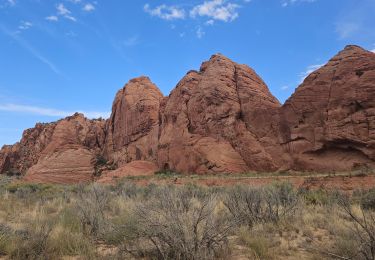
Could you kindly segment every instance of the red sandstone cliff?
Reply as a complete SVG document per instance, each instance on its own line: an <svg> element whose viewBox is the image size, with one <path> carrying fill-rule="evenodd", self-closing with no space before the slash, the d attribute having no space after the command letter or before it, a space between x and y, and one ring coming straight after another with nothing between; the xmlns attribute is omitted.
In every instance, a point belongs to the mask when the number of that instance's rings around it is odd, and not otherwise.
<svg viewBox="0 0 375 260"><path fill-rule="evenodd" d="M167 98L147 77L133 79L117 93L109 120L89 120L79 113L51 124L37 124L34 128L25 131L20 142L12 146L4 146L0 151L0 173L19 172L25 175L26 180L45 182L69 183L93 180L97 169L98 158L104 157L112 167L119 167L114 173L105 168L103 179L112 175L118 177L144 170L148 173L154 169L168 169L188 173L231 173L251 171L272 171L280 169L316 170L350 170L353 166L363 164L374 166L375 158L375 54L356 46L348 46L324 66L311 74L287 101L281 106L260 77L248 66L238 64L219 54L212 56L210 60L203 63L199 71L189 71Z"/></svg>

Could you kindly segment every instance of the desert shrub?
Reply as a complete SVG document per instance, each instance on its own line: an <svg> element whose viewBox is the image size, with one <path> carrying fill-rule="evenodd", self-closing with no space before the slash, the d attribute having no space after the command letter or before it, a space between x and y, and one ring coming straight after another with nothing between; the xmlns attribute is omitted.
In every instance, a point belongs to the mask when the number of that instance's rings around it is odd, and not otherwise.
<svg viewBox="0 0 375 260"><path fill-rule="evenodd" d="M225 209L221 207L215 195L209 194L203 195L195 190L186 188L178 189L171 187L164 187L153 193L153 199L146 200L137 204L134 211L135 217L138 221L138 225L134 229L134 233L136 238L126 244L125 250L137 256L147 255L152 258L165 259L214 259L227 250L228 236L231 229L231 224L227 217ZM134 251L134 245L141 244L143 240L147 241L147 245L143 246L143 251L138 249Z"/></svg>
<svg viewBox="0 0 375 260"><path fill-rule="evenodd" d="M102 186L101 186L95 184L90 186L86 187L82 185L78 188L77 192L77 196L76 207L81 224L83 232L86 234L94 236L98 236L102 228L105 224L105 210L107 206L109 199L109 194L107 190Z"/></svg>
<svg viewBox="0 0 375 260"><path fill-rule="evenodd" d="M11 259L54 259L56 255L54 253L49 244L49 240L53 225L51 222L43 221L37 221L30 227L24 232L20 233L16 233L18 237L17 247L15 249L11 254Z"/></svg>
<svg viewBox="0 0 375 260"><path fill-rule="evenodd" d="M361 207L366 210L375 210L375 188L361 194L360 201Z"/></svg>
<svg viewBox="0 0 375 260"><path fill-rule="evenodd" d="M9 170L5 172L5 175L10 177L17 176L21 176L22 174L19 170L15 169L9 169Z"/></svg>
<svg viewBox="0 0 375 260"><path fill-rule="evenodd" d="M118 181L115 185L111 187L111 191L117 196L119 196L126 199L134 198L138 196L142 193L143 188L142 188L131 182L129 182L125 180Z"/></svg>
<svg viewBox="0 0 375 260"><path fill-rule="evenodd" d="M26 191L32 193L43 191L51 188L52 186L53 185L42 184L24 183L11 183L5 188L11 193L15 193L21 191Z"/></svg>
<svg viewBox="0 0 375 260"><path fill-rule="evenodd" d="M89 259L93 259L95 256L95 248L92 242L86 237L81 233L73 233L68 230L59 228L55 234L51 235L51 239L50 245L52 250L56 255L61 256L83 256Z"/></svg>
<svg viewBox="0 0 375 260"><path fill-rule="evenodd" d="M333 206L337 204L338 197L340 197L340 193L337 191L331 191L323 189L311 190L307 190L303 188L299 190L299 196L303 198L305 203L305 204L309 205L318 206L316 205L325 206Z"/></svg>
<svg viewBox="0 0 375 260"><path fill-rule="evenodd" d="M106 165L108 161L107 160L103 155L97 155L95 163L95 166L102 166Z"/></svg>
<svg viewBox="0 0 375 260"><path fill-rule="evenodd" d="M3 255L7 255L11 251L12 237L12 229L8 226L4 224L0 224L0 256Z"/></svg>
<svg viewBox="0 0 375 260"><path fill-rule="evenodd" d="M351 204L349 199L345 196L341 196L338 202L341 209L344 217L350 221L349 229L350 233L349 237L351 237L352 241L358 241L354 258L370 260L375 260L375 211L365 209L361 206L358 210Z"/></svg>
<svg viewBox="0 0 375 260"><path fill-rule="evenodd" d="M282 219L293 215L297 209L298 201L297 193L293 189L290 184L279 184L263 188L257 188L241 186L237 186L230 189L224 199L224 204L228 209L236 223L240 225L246 225L251 227L258 223L272 222L276 223Z"/></svg>

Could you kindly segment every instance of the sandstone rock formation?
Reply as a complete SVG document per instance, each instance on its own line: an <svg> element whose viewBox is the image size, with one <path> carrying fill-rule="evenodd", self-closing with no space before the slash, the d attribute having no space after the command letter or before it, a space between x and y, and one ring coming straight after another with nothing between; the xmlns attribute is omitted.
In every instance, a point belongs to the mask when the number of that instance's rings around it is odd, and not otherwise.
<svg viewBox="0 0 375 260"><path fill-rule="evenodd" d="M102 183L110 183L125 177L138 176L151 176L155 174L158 170L158 166L154 163L149 161L132 161L115 170L109 171L104 171L100 177L97 181L97 182Z"/></svg>
<svg viewBox="0 0 375 260"><path fill-rule="evenodd" d="M159 89L146 77L141 77L131 80L125 87L118 92L113 103L112 112L111 116L107 122L106 126L105 155L109 160L113 161L119 166L135 160L146 160L156 162L159 130L159 109L163 96Z"/></svg>
<svg viewBox="0 0 375 260"><path fill-rule="evenodd" d="M86 181L93 178L96 153L99 155L104 146L104 132L105 120L88 120L81 114L78 113L72 116L51 124L37 124L34 128L26 130L23 134L21 141L13 146L7 146L2 149L0 153L0 173L15 172L19 172L26 175L28 180L39 180L44 179L53 182L55 178L61 183L68 183L82 181Z"/></svg>
<svg viewBox="0 0 375 260"><path fill-rule="evenodd" d="M159 169L167 169L187 173L234 173L250 171L270 171L288 169L325 171L330 170L348 170L359 165L375 166L375 54L356 46L348 46L324 66L311 74L287 101L282 106L270 92L260 77L248 66L238 64L219 54L212 56L210 60L203 63L199 71L189 71L167 98L147 77L133 79L117 93L109 120L89 120L78 114L51 124L37 124L34 128L25 131L20 142L12 146L4 146L0 152L0 174L19 172L26 175L25 179L31 181L68 183L98 179L97 175L104 171L99 181L107 181L114 178L138 174L142 171L148 174ZM116 167L116 171L108 171Z"/></svg>
<svg viewBox="0 0 375 260"><path fill-rule="evenodd" d="M207 62L203 63L199 72L191 71L181 80L170 95L162 112L161 133L159 141L159 148L158 159L159 167L171 169L183 172L199 173L218 172L244 172L250 170L276 170L279 166L279 160L274 160L260 140L259 135L267 136L267 132L272 132L272 125L268 122L257 126L256 122L264 112L277 110L280 106L279 102L273 97L264 83L254 71L246 66L237 64L221 55L215 55Z"/></svg>
<svg viewBox="0 0 375 260"><path fill-rule="evenodd" d="M357 164L373 164L375 160L375 54L356 46L347 46L344 50L330 60L326 65L309 75L303 83L285 103L280 112L280 137L283 148L294 157L292 164L294 168L305 170L346 170Z"/></svg>

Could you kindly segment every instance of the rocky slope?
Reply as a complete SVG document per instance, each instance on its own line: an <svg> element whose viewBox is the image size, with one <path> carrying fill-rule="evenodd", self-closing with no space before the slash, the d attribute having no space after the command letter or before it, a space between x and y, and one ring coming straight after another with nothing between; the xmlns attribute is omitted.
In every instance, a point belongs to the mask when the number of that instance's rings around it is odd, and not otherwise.
<svg viewBox="0 0 375 260"><path fill-rule="evenodd" d="M26 180L44 182L71 183L96 179L95 175L102 174L101 181L124 176L161 169L167 169L188 173L233 173L251 171L272 171L284 169L313 170L347 170L359 165L374 166L375 156L375 54L356 46L348 46L324 66L311 74L282 106L256 73L246 65L240 65L219 54L212 56L210 60L203 63L199 71L189 71L167 98L147 77L133 79L117 93L113 104L111 117L107 120L89 120L78 114L50 124L37 124L34 128L25 131L20 142L12 146L4 146L0 152L0 173L6 174L23 173Z"/></svg>
<svg viewBox="0 0 375 260"><path fill-rule="evenodd" d="M303 83L285 103L280 110L280 134L281 144L285 151L293 155L293 167L305 170L342 170L349 169L356 164L373 163L375 159L375 54L367 51L357 46L347 46L344 50L330 60L326 65L309 75Z"/></svg>

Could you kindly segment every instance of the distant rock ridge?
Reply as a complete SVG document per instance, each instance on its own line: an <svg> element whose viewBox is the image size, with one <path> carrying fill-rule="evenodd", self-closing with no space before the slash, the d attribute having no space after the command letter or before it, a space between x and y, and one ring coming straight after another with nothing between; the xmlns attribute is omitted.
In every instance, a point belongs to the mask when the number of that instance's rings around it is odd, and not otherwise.
<svg viewBox="0 0 375 260"><path fill-rule="evenodd" d="M144 76L130 80L116 95L110 118L106 120L88 120L80 113L49 124L38 124L33 128L24 131L21 141L12 146L4 146L0 151L0 174L22 174L27 181L62 183L75 183L95 180L106 181L113 177L141 174L149 174L153 169L170 170L186 173L239 173L251 171L271 171L292 169L307 171L342 171L362 166L375 167L375 54L354 45L348 45L324 66L310 74L283 105L272 95L263 80L248 66L235 63L221 54L216 54L202 64L199 71L191 70L180 81L168 97L164 97L158 88L149 78Z"/></svg>

